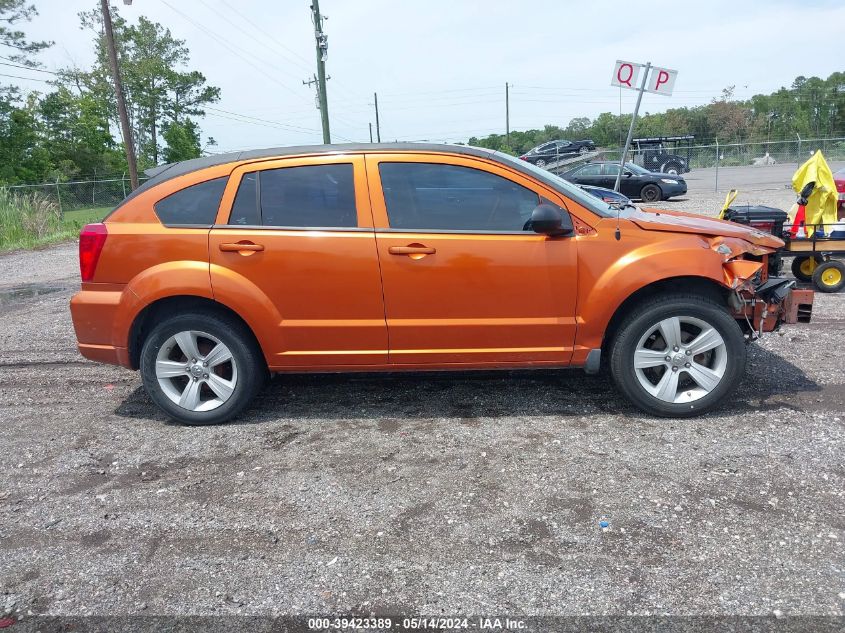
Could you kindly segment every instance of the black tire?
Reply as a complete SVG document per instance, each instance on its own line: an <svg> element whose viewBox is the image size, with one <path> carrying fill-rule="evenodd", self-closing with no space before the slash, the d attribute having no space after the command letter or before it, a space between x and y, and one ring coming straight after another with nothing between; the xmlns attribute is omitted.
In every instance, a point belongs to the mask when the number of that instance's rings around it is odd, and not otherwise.
<svg viewBox="0 0 845 633"><path fill-rule="evenodd" d="M150 332L143 344L140 359L140 370L145 389L154 402L171 418L188 425L211 425L223 423L235 417L243 410L266 383L268 372L263 356L252 334L239 320L222 313L197 311L172 316L158 323ZM173 402L163 390L156 375L156 360L162 346L176 334L184 331L199 331L211 335L227 346L231 352L232 362L237 366L237 380L233 391L226 401L210 411L194 411L184 408Z"/></svg>
<svg viewBox="0 0 845 633"><path fill-rule="evenodd" d="M805 265L811 260L811 256L802 256L798 257L794 257L791 266L792 274L800 281L807 283L813 282L813 276L815 269L811 271L807 271ZM822 258L815 257L817 266L823 262ZM801 270L803 266L805 270Z"/></svg>
<svg viewBox="0 0 845 633"><path fill-rule="evenodd" d="M829 261L819 264L814 271L812 279L815 288L822 292L829 293L839 292L845 285L845 264L838 260L829 260Z"/></svg>
<svg viewBox="0 0 845 633"><path fill-rule="evenodd" d="M682 167L678 164L673 162L669 162L664 165L661 170L664 174L665 173L673 175L678 175L682 174Z"/></svg>
<svg viewBox="0 0 845 633"><path fill-rule="evenodd" d="M586 154L590 152L592 150L587 146L581 146L578 151L579 154Z"/></svg>
<svg viewBox="0 0 845 633"><path fill-rule="evenodd" d="M685 295L678 294L659 297L635 307L624 319L610 345L610 370L614 382L625 397L643 411L657 416L684 418L700 415L720 405L739 383L743 375L746 361L746 342L740 327L723 305L699 295ZM662 400L648 392L641 383L634 365L634 355L641 338L647 335L662 321L671 317L690 318L699 320L714 328L721 336L725 346L722 358L725 364L721 378L713 389L699 398L691 401L675 403ZM677 374L684 383L679 383L678 396L685 390L680 385L689 383L692 376L681 366ZM694 337L696 332L682 331L685 336ZM683 354L683 350L677 354L669 352L672 356ZM670 371L668 364L663 371ZM654 371L661 371L657 366Z"/></svg>
<svg viewBox="0 0 845 633"><path fill-rule="evenodd" d="M663 197L662 191L658 185L654 184L646 184L641 190L640 197L643 202L655 202L660 201Z"/></svg>
<svg viewBox="0 0 845 633"><path fill-rule="evenodd" d="M541 168L545 167L546 163L547 162L543 159L539 159L534 163L537 167L541 167Z"/></svg>

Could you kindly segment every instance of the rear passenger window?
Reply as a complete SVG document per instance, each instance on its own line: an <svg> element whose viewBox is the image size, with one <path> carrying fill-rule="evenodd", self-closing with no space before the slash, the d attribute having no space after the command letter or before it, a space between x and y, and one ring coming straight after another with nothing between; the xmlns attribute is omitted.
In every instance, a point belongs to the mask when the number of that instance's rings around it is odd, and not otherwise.
<svg viewBox="0 0 845 633"><path fill-rule="evenodd" d="M175 225L197 225L209 227L214 224L220 203L228 178L222 177L187 187L159 201L154 207L156 213L162 224L170 226Z"/></svg>
<svg viewBox="0 0 845 633"><path fill-rule="evenodd" d="M257 172L252 172L244 175L238 187L230 215L229 224L234 225L245 225L254 226L262 224L257 204L258 198L257 185L258 179Z"/></svg>
<svg viewBox="0 0 845 633"><path fill-rule="evenodd" d="M516 232L530 230L528 223L533 211L540 202L538 194L510 180L482 170L455 165L416 163L380 163L379 170L391 229L490 231Z"/></svg>
<svg viewBox="0 0 845 633"><path fill-rule="evenodd" d="M252 208L253 218L259 218L262 226L332 228L356 227L358 223L355 201L353 167L351 163L292 167L264 170L254 173L258 181L257 206L254 198L249 197L249 184L241 183L245 191L238 190L238 197L244 201L236 200L229 224L247 223Z"/></svg>

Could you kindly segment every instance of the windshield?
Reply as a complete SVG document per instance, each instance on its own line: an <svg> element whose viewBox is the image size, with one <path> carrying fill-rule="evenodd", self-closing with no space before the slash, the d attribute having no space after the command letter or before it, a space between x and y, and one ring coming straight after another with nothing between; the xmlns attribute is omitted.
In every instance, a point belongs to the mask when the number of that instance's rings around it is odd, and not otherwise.
<svg viewBox="0 0 845 633"><path fill-rule="evenodd" d="M648 170L634 163L626 162L625 164L625 168L638 175L641 175L650 173Z"/></svg>
<svg viewBox="0 0 845 633"><path fill-rule="evenodd" d="M517 159L509 155L497 151L492 153L496 159L523 172L529 172L539 180L558 190L563 195L574 200L591 211L602 217L611 217L616 215L616 209L602 200L588 193L575 185L552 173L529 162Z"/></svg>

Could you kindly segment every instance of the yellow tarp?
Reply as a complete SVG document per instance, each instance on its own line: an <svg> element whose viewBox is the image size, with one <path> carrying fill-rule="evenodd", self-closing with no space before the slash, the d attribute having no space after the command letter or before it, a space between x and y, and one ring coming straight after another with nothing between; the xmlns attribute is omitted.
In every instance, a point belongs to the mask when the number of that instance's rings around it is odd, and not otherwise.
<svg viewBox="0 0 845 633"><path fill-rule="evenodd" d="M815 182L815 187L807 202L805 224L808 236L812 234L812 224L833 224L837 222L837 214L838 196L832 172L820 150L818 150L810 159L800 166L793 176L792 183L794 192L799 193L808 182Z"/></svg>

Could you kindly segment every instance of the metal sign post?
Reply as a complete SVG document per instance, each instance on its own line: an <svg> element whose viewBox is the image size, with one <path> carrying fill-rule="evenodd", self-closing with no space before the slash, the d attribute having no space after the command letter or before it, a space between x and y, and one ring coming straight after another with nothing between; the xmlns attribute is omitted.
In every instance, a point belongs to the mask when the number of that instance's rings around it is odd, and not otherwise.
<svg viewBox="0 0 845 633"><path fill-rule="evenodd" d="M614 191L619 191L627 155L631 142L635 125L643 94L647 91L668 96L672 94L677 71L664 68L652 67L650 62L642 64L617 60L611 85L637 90L638 94L627 137L620 159L620 168L615 180ZM639 87L635 87L641 71L642 77Z"/></svg>
<svg viewBox="0 0 845 633"><path fill-rule="evenodd" d="M638 94L634 111L624 147L620 159L620 168L615 180L614 191L618 192L620 189L622 175L624 168L628 151L630 146L634 130L636 120L640 106L651 66L651 62L647 62L644 67L645 71L643 75L641 84L638 90ZM621 70L620 69L615 75L618 80ZM630 83L630 76L627 81Z"/></svg>

